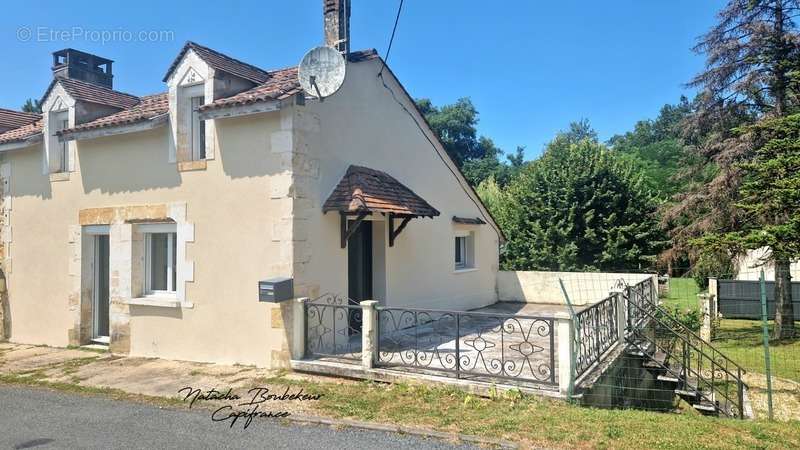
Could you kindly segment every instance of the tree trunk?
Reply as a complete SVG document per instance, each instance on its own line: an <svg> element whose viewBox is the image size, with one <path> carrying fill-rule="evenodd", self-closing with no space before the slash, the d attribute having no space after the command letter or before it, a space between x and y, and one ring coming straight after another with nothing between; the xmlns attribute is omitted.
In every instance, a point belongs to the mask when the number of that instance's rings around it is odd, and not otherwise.
<svg viewBox="0 0 800 450"><path fill-rule="evenodd" d="M775 319L774 338L779 340L794 337L794 314L792 302L792 296L790 266L791 264L788 259L781 258L775 260Z"/></svg>

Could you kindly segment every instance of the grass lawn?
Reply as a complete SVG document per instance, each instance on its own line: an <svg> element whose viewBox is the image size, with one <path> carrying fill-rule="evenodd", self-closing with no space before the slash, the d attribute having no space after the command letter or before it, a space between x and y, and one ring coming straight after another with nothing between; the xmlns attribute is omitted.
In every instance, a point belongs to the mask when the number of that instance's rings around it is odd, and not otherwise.
<svg viewBox="0 0 800 450"><path fill-rule="evenodd" d="M671 278L669 291L666 296L661 298L664 303L671 306L677 306L683 309L690 309L694 310L698 309L697 294L701 291L693 278Z"/></svg>
<svg viewBox="0 0 800 450"><path fill-rule="evenodd" d="M746 320L722 319L712 344L748 371L765 373L764 353L761 323L760 321ZM772 370L772 375L800 382L800 337L789 341L780 342L770 341L770 351Z"/></svg>

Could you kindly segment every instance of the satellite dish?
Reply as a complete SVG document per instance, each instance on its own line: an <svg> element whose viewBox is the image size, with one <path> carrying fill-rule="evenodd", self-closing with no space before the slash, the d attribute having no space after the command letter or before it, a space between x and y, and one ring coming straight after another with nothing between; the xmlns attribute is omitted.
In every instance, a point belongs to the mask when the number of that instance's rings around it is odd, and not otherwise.
<svg viewBox="0 0 800 450"><path fill-rule="evenodd" d="M345 79L346 65L344 57L335 48L324 46L320 46L309 51L303 58L299 65L298 72L299 83L306 93L321 100L335 93L342 85Z"/></svg>

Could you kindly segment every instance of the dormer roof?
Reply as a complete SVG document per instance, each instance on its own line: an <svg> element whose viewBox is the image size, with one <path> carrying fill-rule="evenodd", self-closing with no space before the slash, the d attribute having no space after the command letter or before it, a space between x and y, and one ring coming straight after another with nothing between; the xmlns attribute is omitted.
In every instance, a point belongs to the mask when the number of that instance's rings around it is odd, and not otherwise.
<svg viewBox="0 0 800 450"><path fill-rule="evenodd" d="M61 131L59 135L67 135L82 131L126 125L130 125L154 119L168 114L169 108L168 93L160 93L139 98L140 102L135 106L121 111L117 113L102 117L86 123L78 125L72 128Z"/></svg>
<svg viewBox="0 0 800 450"><path fill-rule="evenodd" d="M258 84L264 83L269 77L269 73L255 66L246 63L191 41L188 41L181 50L171 65L163 79L165 83L176 69L185 55L189 50L193 50L205 63L215 69Z"/></svg>
<svg viewBox="0 0 800 450"><path fill-rule="evenodd" d="M113 90L91 83L74 79L60 78L55 78L48 87L43 97L43 100L47 98L56 84L60 84L69 95L75 100L80 101L109 106L121 109L127 109L132 107L139 103L139 97L129 94Z"/></svg>

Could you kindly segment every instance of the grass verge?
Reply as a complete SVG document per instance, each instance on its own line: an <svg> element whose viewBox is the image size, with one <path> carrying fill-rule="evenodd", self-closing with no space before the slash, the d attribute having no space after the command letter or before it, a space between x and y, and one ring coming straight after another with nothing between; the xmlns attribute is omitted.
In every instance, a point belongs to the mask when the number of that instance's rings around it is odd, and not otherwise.
<svg viewBox="0 0 800 450"><path fill-rule="evenodd" d="M270 383L299 385L307 391L324 395L317 405L319 414L340 418L424 427L522 443L526 446L540 446L554 448L642 449L647 448L684 449L720 449L743 448L761 449L800 448L800 422L744 421L697 416L648 412L635 410L612 410L588 408L522 394L514 391L487 398L477 397L456 389L404 384L387 385L367 382L349 385L338 385L288 380L281 377L265 380Z"/></svg>
<svg viewBox="0 0 800 450"><path fill-rule="evenodd" d="M644 449L651 448L680 449L767 449L800 448L800 422L743 421L686 415L657 413L631 410L609 410L586 408L531 396L525 396L517 391L494 395L490 398L477 397L453 388L400 384L390 385L366 382L344 384L303 380L294 377L279 376L252 380L260 385L276 385L300 387L308 393L322 394L322 398L314 407L314 415L398 425L413 426L518 442L524 447L532 446L554 448ZM154 397L132 394L117 389L92 387L62 382L52 382L35 376L16 374L0 374L0 383L42 387L78 394L103 396L118 400L138 401L165 407L186 407L178 398Z"/></svg>

